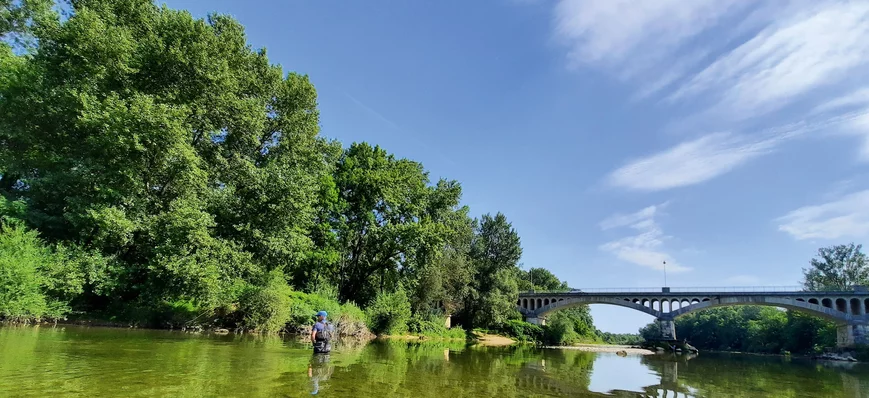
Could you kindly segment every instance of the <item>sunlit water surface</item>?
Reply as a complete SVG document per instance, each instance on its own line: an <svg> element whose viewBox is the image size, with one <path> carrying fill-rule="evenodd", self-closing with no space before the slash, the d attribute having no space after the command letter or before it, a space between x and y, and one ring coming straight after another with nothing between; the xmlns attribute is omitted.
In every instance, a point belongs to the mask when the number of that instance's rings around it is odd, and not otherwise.
<svg viewBox="0 0 869 398"><path fill-rule="evenodd" d="M869 365L821 363L776 357L702 354L692 358L669 356L620 356L567 350L540 350L529 347L496 348L466 347L463 342L449 343L390 341L361 344L337 344L329 356L313 356L309 347L296 341L249 336L194 335L180 332L70 327L6 327L0 327L0 396L21 397L198 397L202 396L293 397L316 395L330 397L475 397L723 397L812 397L869 397Z"/></svg>

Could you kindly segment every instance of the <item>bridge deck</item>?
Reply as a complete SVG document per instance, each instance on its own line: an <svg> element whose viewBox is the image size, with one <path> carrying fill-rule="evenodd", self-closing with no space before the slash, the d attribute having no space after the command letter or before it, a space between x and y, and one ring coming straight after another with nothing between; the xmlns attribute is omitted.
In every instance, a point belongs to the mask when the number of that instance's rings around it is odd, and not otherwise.
<svg viewBox="0 0 869 398"><path fill-rule="evenodd" d="M762 291L751 292L747 291L728 292L712 291L663 292L659 291L625 292L594 292L574 291L562 292L523 292L519 293L519 297L566 297L589 296L614 297L625 297L652 296L657 298L666 297L671 297L675 298L679 297L694 296L714 297L719 296L770 296L789 297L794 296L817 297L848 296L869 297L869 291L786 291L782 292Z"/></svg>

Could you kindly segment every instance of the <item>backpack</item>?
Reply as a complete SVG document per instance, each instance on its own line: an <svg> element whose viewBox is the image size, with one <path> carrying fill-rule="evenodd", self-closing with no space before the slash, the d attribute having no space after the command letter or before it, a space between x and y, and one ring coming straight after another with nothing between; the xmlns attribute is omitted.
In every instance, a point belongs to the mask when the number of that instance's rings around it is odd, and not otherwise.
<svg viewBox="0 0 869 398"><path fill-rule="evenodd" d="M328 342L328 341L332 340L333 336L333 327L331 323L327 321L323 322L324 327L322 332L318 332L315 339Z"/></svg>

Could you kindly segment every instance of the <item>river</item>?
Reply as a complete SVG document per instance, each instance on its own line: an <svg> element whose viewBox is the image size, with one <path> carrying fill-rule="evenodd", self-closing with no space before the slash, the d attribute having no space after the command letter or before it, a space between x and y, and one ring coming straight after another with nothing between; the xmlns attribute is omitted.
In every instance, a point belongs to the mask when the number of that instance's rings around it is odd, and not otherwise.
<svg viewBox="0 0 869 398"><path fill-rule="evenodd" d="M466 347L464 343L381 341L364 344L337 344L330 356L314 356L303 343L274 337L197 335L179 332L59 326L21 327L0 327L0 397L192 397L209 396L232 397L298 397L316 395L330 397L441 397L634 397L779 397L869 397L869 364L811 362L804 360L744 355L703 354L691 358L671 356L618 356L614 354L525 347Z"/></svg>

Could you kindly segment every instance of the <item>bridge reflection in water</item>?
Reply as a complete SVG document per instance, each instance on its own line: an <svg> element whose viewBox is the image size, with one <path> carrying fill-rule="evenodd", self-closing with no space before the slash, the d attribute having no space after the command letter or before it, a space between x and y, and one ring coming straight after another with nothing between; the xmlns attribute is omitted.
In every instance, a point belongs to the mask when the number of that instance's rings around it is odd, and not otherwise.
<svg viewBox="0 0 869 398"><path fill-rule="evenodd" d="M626 360L639 359L634 363L645 368L651 378L647 385L625 386L631 383L638 373L629 369L616 373L602 369L596 376L595 370L608 358L609 354L597 354L592 366L581 371L591 373L588 386L578 380L565 379L563 374L553 374L554 366L547 367L547 359L538 359L525 363L516 376L516 385L519 390L550 396L659 398L703 398L723 396L746 398L779 396L776 392L766 393L751 390L750 386L758 383L744 378L765 377L751 372L744 377L734 377L733 373L724 372L718 376L714 373L720 364L720 355L710 358L694 355L654 355L630 358L611 357L623 367L627 366ZM869 378L859 372L853 373L848 371L863 364L843 363L819 363L818 367L830 368L825 371L839 373L843 395L849 397L869 397ZM765 367L789 366L786 359L777 360L765 358ZM601 386L623 386L610 389ZM776 384L770 380L763 384ZM680 378L680 369L684 374Z"/></svg>

